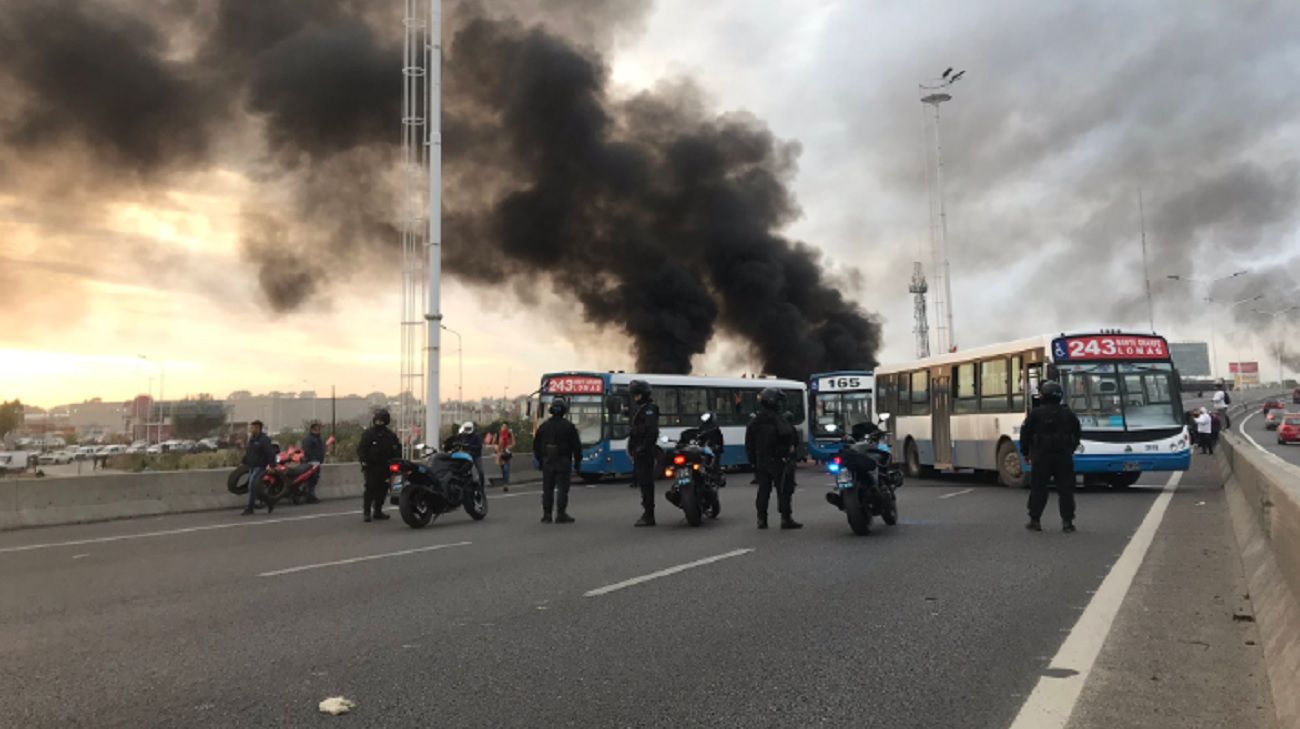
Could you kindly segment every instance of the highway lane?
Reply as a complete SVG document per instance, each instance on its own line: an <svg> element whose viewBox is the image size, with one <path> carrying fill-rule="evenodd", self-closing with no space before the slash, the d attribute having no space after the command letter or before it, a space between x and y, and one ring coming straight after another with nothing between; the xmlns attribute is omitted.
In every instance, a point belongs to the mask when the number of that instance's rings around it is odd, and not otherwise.
<svg viewBox="0 0 1300 729"><path fill-rule="evenodd" d="M224 513L0 533L0 684L7 686L7 718L17 726L309 726L329 723L314 708L325 696L344 695L359 702L349 724L367 726L826 726L1007 727L1155 499L1164 478L1148 477L1133 491L1081 493L1079 534L1063 535L1050 514L1043 535L1023 531L1024 493L956 476L912 483L900 493L903 523L863 539L851 536L841 514L822 501L826 476L805 468L796 497L797 515L808 525L800 532L754 530L749 479L733 476L720 521L699 529L686 528L676 510L661 504L659 528L633 529L638 496L621 483L574 489L574 526L539 525L536 490L495 496L486 522L451 514L430 529L414 532L396 521L368 524L338 502L247 520ZM1178 498L1216 487L1200 459ZM687 568L606 592L601 590L695 563ZM1240 689L1226 676L1222 691Z"/></svg>
<svg viewBox="0 0 1300 729"><path fill-rule="evenodd" d="M1248 442L1253 443L1259 448L1275 455L1284 461L1296 466L1300 466L1300 444L1278 444L1276 431L1268 430L1265 425L1265 421L1258 404L1253 404L1245 414L1241 415L1234 425L1239 433L1248 438ZM1289 397L1283 401L1287 405L1288 412L1295 412L1300 411L1300 406L1290 404Z"/></svg>

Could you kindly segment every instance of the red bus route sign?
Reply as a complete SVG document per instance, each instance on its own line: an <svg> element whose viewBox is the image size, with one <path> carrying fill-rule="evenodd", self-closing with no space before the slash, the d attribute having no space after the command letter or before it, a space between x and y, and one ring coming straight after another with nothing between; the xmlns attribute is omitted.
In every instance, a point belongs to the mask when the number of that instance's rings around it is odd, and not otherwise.
<svg viewBox="0 0 1300 729"><path fill-rule="evenodd" d="M544 384L543 389L544 394L559 395L603 394L604 390L603 378L590 376L557 376L547 379Z"/></svg>
<svg viewBox="0 0 1300 729"><path fill-rule="evenodd" d="M1134 360L1166 360L1170 357L1167 343L1163 338L1128 335L1098 335L1094 336L1068 337L1055 339L1052 346L1053 356L1056 361Z"/></svg>

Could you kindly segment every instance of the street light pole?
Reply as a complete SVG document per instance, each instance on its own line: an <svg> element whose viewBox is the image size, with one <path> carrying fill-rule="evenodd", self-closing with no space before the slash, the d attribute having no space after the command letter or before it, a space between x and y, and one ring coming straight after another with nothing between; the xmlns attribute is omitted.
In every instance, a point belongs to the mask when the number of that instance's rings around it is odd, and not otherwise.
<svg viewBox="0 0 1300 729"><path fill-rule="evenodd" d="M1208 295L1209 288L1217 283L1245 275L1249 272L1245 270L1239 270L1227 275L1211 279L1199 278L1175 274L1167 275L1166 279L1173 281L1184 282L1191 284L1203 284L1207 293L1203 301L1209 304L1213 304L1217 302ZM1211 367L1211 378L1217 377L1217 352L1215 318L1215 311L1210 307L1208 321L1210 329ZM1258 296L1253 299L1248 299L1232 304L1229 308L1248 301L1252 301L1263 297ZM1145 238L1144 240L1144 261L1145 259Z"/></svg>
<svg viewBox="0 0 1300 729"><path fill-rule="evenodd" d="M161 409L162 405L161 402L164 396L163 391L165 372L163 363L159 361L159 390L158 409L159 417L156 423L156 428L157 442L161 443L162 426ZM152 361L146 355L138 354L138 358L144 361L152 364ZM146 420L145 439L147 442L149 438L148 431L148 423ZM150 396L152 392L152 378L150 378Z"/></svg>
<svg viewBox="0 0 1300 729"><path fill-rule="evenodd" d="M1292 311L1300 309L1300 305L1292 305L1285 308L1272 312L1265 312L1258 309L1253 309L1254 313L1271 318L1277 334L1276 352L1278 372L1278 379L1279 387L1285 379L1283 367L1283 354L1284 338L1281 324L1279 322L1279 317Z"/></svg>
<svg viewBox="0 0 1300 729"><path fill-rule="evenodd" d="M964 70L954 74L950 67L940 78L919 85L922 102L933 107L934 139L936 160L935 175L935 189L932 193L931 216L931 243L932 267L941 280L937 282L934 291L937 348L940 355L956 349L956 340L954 332L949 262L947 248L946 202L944 196L942 147L940 129L940 105L954 97L945 91L964 75ZM937 199L938 226L934 225L935 199Z"/></svg>
<svg viewBox="0 0 1300 729"><path fill-rule="evenodd" d="M458 384L457 393L456 422L462 421L463 393L463 340L460 333L444 325L440 325L442 329L456 336L458 343L457 353L458 357Z"/></svg>

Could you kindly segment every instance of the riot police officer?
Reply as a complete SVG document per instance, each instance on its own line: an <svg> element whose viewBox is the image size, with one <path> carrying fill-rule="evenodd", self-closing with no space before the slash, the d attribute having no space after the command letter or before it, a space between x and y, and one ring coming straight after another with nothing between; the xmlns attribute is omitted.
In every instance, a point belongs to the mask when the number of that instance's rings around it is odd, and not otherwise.
<svg viewBox="0 0 1300 729"><path fill-rule="evenodd" d="M627 448L633 464L633 482L640 489L643 512L641 518L634 524L638 527L655 526L654 480L656 447L659 435L658 420L659 411L653 400L650 385L643 380L634 380L629 383L628 390L633 402L633 407Z"/></svg>
<svg viewBox="0 0 1300 729"><path fill-rule="evenodd" d="M373 519L386 520L391 518L381 510L388 492L389 465L391 461L401 457L401 444L396 434L388 427L392 418L386 409L379 409L374 414L371 427L363 432L357 450L364 477L363 518L366 523Z"/></svg>
<svg viewBox="0 0 1300 729"><path fill-rule="evenodd" d="M792 475L789 471L794 459L797 438L795 429L781 413L785 396L776 388L766 388L758 394L760 409L746 429L746 451L750 463L754 466L759 484L756 502L758 529L768 529L768 508L772 489L776 489L782 529L798 529L803 526L792 518Z"/></svg>
<svg viewBox="0 0 1300 729"><path fill-rule="evenodd" d="M542 523L552 523L553 506L556 510L554 523L566 524L576 521L567 513L568 498L570 486L570 467L576 473L581 463L582 449L579 434L574 424L565 418L568 408L566 399L556 396L549 406L550 417L539 426L534 436L533 454L542 471L543 481L542 504L543 510Z"/></svg>
<svg viewBox="0 0 1300 729"><path fill-rule="evenodd" d="M1063 403L1064 391L1058 383L1046 380L1039 387L1040 403L1032 409L1021 427L1021 450L1031 467L1031 490L1028 502L1029 521L1025 528L1034 531L1042 531L1040 520L1047 504L1049 483L1054 481L1058 494L1059 510L1065 532L1074 532L1075 502L1075 475L1072 456L1081 441L1081 424L1076 415Z"/></svg>

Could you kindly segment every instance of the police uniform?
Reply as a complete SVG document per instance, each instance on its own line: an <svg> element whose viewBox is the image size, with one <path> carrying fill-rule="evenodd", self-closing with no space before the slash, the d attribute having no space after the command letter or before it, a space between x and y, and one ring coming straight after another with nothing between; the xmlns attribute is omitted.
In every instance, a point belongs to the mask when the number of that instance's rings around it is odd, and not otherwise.
<svg viewBox="0 0 1300 729"><path fill-rule="evenodd" d="M557 510L559 523L567 523L572 520L567 513L568 497L570 488L571 470L576 471L581 463L582 449L579 434L574 424L559 414L554 414L539 426L534 436L533 454L542 471L543 483L542 499L543 521L549 523L552 519L553 509Z"/></svg>
<svg viewBox="0 0 1300 729"><path fill-rule="evenodd" d="M370 520L372 511L376 518L388 518L382 514L382 507L387 495L389 480L388 466L391 461L401 457L401 444L396 434L385 425L374 424L363 433L358 446L357 453L362 465L364 479L363 514L366 520Z"/></svg>
<svg viewBox="0 0 1300 729"><path fill-rule="evenodd" d="M1048 501L1048 485L1054 481L1058 494L1060 516L1064 525L1072 530L1075 513L1075 475L1072 456L1081 441L1081 424L1076 415L1062 403L1045 398L1029 414L1021 427L1021 450L1028 455L1031 467L1031 490L1028 501L1029 528L1036 528Z"/></svg>
<svg viewBox="0 0 1300 729"><path fill-rule="evenodd" d="M791 477L788 473L788 468L794 457L797 437L795 429L784 417L769 409L764 409L757 413L746 430L746 450L750 463L754 466L758 482L756 505L759 527L766 528L771 493L775 487L777 494L778 508L784 528L797 528L792 518L792 498Z"/></svg>
<svg viewBox="0 0 1300 729"><path fill-rule="evenodd" d="M628 452L632 459L634 484L640 489L643 512L643 521L650 525L654 524L655 449L659 436L658 418L659 414L658 408L648 396L643 402L637 405L631 419L628 443Z"/></svg>

